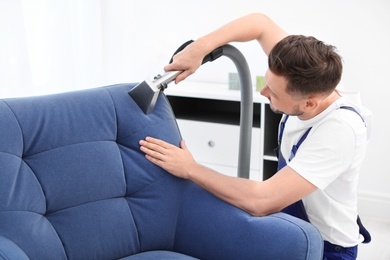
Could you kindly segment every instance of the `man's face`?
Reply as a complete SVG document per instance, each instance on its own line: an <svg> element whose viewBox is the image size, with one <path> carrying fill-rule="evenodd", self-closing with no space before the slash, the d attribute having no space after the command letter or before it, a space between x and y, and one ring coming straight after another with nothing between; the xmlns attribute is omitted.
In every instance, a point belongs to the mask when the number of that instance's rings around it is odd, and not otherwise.
<svg viewBox="0 0 390 260"><path fill-rule="evenodd" d="M303 111L299 108L302 104L303 100L293 96L287 93L286 88L287 90L287 81L284 77L278 76L273 73L269 70L267 70L265 77L266 84L260 93L264 96L269 99L270 105L271 110L276 113L281 113L289 115L298 116L302 115Z"/></svg>

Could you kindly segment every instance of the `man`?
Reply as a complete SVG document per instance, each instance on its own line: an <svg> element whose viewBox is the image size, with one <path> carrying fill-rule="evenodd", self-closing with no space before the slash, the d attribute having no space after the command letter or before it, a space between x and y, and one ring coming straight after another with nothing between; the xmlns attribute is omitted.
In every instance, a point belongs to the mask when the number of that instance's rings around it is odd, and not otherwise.
<svg viewBox="0 0 390 260"><path fill-rule="evenodd" d="M357 259L357 246L360 241L357 208L357 185L361 166L365 153L368 138L366 122L359 113L360 108L352 105L336 89L342 75L342 62L334 47L326 44L312 37L289 35L264 14L251 14L233 21L192 43L174 57L173 62L165 67L165 71L176 70L183 72L174 80L178 83L196 71L201 64L203 57L216 48L230 42L257 40L268 57L269 68L265 74L266 85L260 93L269 99L271 109L275 112L283 114L279 132L279 169L274 176L263 182L227 176L216 172L197 163L182 140L180 148L160 140L149 137L140 141L141 150L145 153L148 160L178 177L191 180L223 200L256 216L262 216L283 210L288 213L309 221L319 229L325 241L324 259Z"/></svg>

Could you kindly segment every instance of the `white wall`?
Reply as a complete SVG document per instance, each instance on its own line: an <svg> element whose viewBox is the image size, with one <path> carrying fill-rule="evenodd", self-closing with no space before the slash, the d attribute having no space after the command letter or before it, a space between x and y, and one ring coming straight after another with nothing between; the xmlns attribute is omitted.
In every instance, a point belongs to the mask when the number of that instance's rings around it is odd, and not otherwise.
<svg viewBox="0 0 390 260"><path fill-rule="evenodd" d="M31 4L22 0L0 0L0 24L0 32L8 32L0 45L0 55L13 59L7 49L11 49L18 54L15 62L19 65L12 70L0 61L0 71L8 70L8 73L0 72L0 96L17 96L23 93L36 94L64 91L79 88L126 82L138 82L157 73L162 72L162 67L167 63L175 49L186 40L196 38L239 16L252 12L265 12L290 33L312 35L337 47L344 60L344 75L342 81L344 88L360 90L364 104L371 109L374 115L375 128L363 168L359 189L360 203L368 213L390 215L390 175L386 166L387 156L389 127L386 123L388 117L387 110L390 64L390 0L324 0L320 1L302 0L241 0L209 1L152 0L148 1L120 0L83 1L71 0L54 1L36 0ZM36 22L34 29L41 38L35 39L36 44L44 44L47 36L40 28L45 25L45 16L56 27L51 32L57 36L56 48L49 48L52 55L62 57L56 63L47 61L46 66L40 67L39 75L48 74L52 75L44 80L36 81L37 75L31 72L35 68L28 65L32 58L25 46L32 38L31 32L26 39L22 30ZM234 71L233 65L224 58L204 66L189 80L219 82L227 82L227 72ZM247 58L253 75L262 75L266 69L266 58L257 44L253 42L236 44ZM40 10L37 23L29 8ZM19 35L18 46L6 44ZM3 24L12 22L12 35ZM27 13L27 20L21 21L16 17L22 16ZM22 55L29 57L24 64ZM8 12L8 19L4 17L4 12ZM65 23L60 19L68 19L69 23ZM57 9L55 5L64 5ZM72 43L71 47L65 43Z"/></svg>

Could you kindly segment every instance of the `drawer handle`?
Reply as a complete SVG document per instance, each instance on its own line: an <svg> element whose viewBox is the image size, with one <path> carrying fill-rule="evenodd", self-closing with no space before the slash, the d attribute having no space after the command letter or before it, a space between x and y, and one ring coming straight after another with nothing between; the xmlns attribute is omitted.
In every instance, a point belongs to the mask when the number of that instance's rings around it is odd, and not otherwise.
<svg viewBox="0 0 390 260"><path fill-rule="evenodd" d="M208 146L210 147L214 147L215 146L215 142L211 140L208 142Z"/></svg>

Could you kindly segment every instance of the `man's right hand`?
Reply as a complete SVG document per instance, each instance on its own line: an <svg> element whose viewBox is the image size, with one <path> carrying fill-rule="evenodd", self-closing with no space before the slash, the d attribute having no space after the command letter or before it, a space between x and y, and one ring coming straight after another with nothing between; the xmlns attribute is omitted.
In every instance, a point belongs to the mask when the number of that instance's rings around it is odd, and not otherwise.
<svg viewBox="0 0 390 260"><path fill-rule="evenodd" d="M173 57L173 61L169 64L164 67L164 71L183 71L175 79L175 83L177 84L181 81L185 79L192 74L201 66L203 59L208 53L199 42L200 41L195 41L187 46Z"/></svg>

